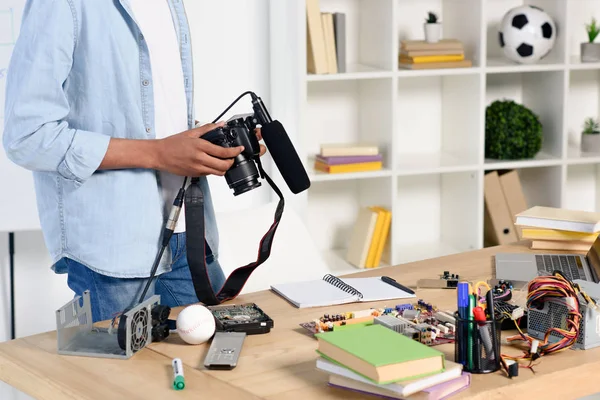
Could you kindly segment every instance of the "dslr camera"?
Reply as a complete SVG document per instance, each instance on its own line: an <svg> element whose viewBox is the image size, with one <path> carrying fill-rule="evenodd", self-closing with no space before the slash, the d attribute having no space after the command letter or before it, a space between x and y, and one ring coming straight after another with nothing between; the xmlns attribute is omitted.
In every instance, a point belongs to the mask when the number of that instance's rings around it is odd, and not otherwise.
<svg viewBox="0 0 600 400"><path fill-rule="evenodd" d="M205 134L201 138L221 147L233 148L243 146L245 150L236 157L232 166L225 174L226 181L236 196L261 186L259 180L259 172L257 166L260 162L260 147L255 132L258 122L254 114L244 114L242 115L236 115L230 118L223 127L220 127Z"/></svg>

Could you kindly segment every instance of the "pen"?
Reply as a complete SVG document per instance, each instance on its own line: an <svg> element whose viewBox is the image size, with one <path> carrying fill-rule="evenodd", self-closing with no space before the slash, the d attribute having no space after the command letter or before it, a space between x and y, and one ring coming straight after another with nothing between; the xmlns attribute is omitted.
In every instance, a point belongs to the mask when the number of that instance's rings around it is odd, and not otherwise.
<svg viewBox="0 0 600 400"><path fill-rule="evenodd" d="M490 333L485 323L486 319L484 310L480 307L476 307L473 311L474 317L478 324L478 328L480 336L486 352L487 358L494 361L495 355L494 357L493 345L492 341L490 337ZM476 357L480 357L479 353Z"/></svg>
<svg viewBox="0 0 600 400"><path fill-rule="evenodd" d="M176 358L172 360L172 362L174 377L173 386L175 390L180 390L184 389L185 385L185 383L183 371L183 365L181 359L177 358Z"/></svg>
<svg viewBox="0 0 600 400"><path fill-rule="evenodd" d="M465 348L466 350L465 323L463 321L467 320L467 315L469 300L469 286L467 282L459 282L457 288L457 298L458 312L460 320L457 325L457 338L456 338L458 345L458 362L466 366Z"/></svg>
<svg viewBox="0 0 600 400"><path fill-rule="evenodd" d="M495 352L498 341L496 334L496 329L495 310L494 303L493 294L492 290L489 290L486 295L486 303L491 322L492 344L492 350L488 357L492 360L495 360Z"/></svg>
<svg viewBox="0 0 600 400"><path fill-rule="evenodd" d="M468 317L469 322L468 325L468 338L467 342L468 344L467 355L468 367L471 371L473 368L473 336L476 332L473 325L470 321L473 321L474 317L473 315L473 311L476 305L476 300L474 294L469 294Z"/></svg>
<svg viewBox="0 0 600 400"><path fill-rule="evenodd" d="M402 285L392 278L387 276L383 276L382 275L381 280L393 286L406 292L410 294L414 294L416 293L412 290Z"/></svg>

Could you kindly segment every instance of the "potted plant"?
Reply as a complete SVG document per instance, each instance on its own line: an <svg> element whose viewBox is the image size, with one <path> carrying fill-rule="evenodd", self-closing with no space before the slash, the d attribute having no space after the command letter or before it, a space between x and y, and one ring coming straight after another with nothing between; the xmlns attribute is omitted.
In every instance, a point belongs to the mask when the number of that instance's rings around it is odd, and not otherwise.
<svg viewBox="0 0 600 400"><path fill-rule="evenodd" d="M586 29L588 38L588 42L581 43L581 62L600 62L600 43L594 43L594 41L600 32L600 28L597 24L596 18L592 18L591 24L586 24Z"/></svg>
<svg viewBox="0 0 600 400"><path fill-rule="evenodd" d="M486 109L485 122L485 157L491 159L506 160L533 159L542 148L543 134L542 125L538 117L534 112L523 105L506 99L493 101Z"/></svg>
<svg viewBox="0 0 600 400"><path fill-rule="evenodd" d="M438 19L438 16L433 12L428 12L428 16L424 25L425 33L425 37L426 41L430 43L434 43L438 42L441 38L441 24Z"/></svg>
<svg viewBox="0 0 600 400"><path fill-rule="evenodd" d="M590 117L585 120L584 127L582 132L581 147L582 152L600 152L600 124L597 119L596 119Z"/></svg>

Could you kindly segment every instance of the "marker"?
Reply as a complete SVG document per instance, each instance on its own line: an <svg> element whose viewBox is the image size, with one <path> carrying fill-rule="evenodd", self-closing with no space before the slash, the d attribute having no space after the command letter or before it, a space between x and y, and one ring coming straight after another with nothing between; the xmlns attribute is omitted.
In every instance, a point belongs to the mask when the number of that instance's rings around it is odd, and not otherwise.
<svg viewBox="0 0 600 400"><path fill-rule="evenodd" d="M473 324L470 322L468 324L468 351L467 355L468 359L468 367L471 371L473 368L473 336L475 332ZM476 306L476 300L474 294L469 294L468 297L469 300L467 313L469 321L473 321L474 319L473 310Z"/></svg>
<svg viewBox="0 0 600 400"><path fill-rule="evenodd" d="M459 282L457 288L457 302L459 317L462 321L467 320L468 316L467 314L469 302L469 284L466 282ZM457 322L457 334L462 337L457 338L458 344L458 362L462 363L465 367L467 362L466 351L467 347L465 334L466 330L465 322Z"/></svg>
<svg viewBox="0 0 600 400"><path fill-rule="evenodd" d="M387 276L383 276L382 275L381 280L393 286L406 292L410 294L415 294L415 292L409 288L408 288L403 285L402 285L392 278Z"/></svg>
<svg viewBox="0 0 600 400"><path fill-rule="evenodd" d="M185 385L185 381L183 371L183 365L181 359L177 358L175 358L172 362L174 377L173 386L175 390L180 390L184 389Z"/></svg>

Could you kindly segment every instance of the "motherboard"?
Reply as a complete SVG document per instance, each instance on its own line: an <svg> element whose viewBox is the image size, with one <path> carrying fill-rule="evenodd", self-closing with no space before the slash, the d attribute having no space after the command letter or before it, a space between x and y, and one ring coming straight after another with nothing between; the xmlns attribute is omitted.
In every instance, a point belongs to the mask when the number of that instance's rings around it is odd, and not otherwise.
<svg viewBox="0 0 600 400"><path fill-rule="evenodd" d="M325 314L318 319L300 324L309 334L314 335L318 333L334 331L340 329L345 329L355 325L363 325L380 324L426 345L433 346L454 342L456 326L454 317L451 313L439 310L435 306L420 300L416 303L399 304L394 307L372 308L339 314Z"/></svg>

